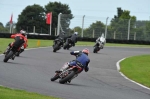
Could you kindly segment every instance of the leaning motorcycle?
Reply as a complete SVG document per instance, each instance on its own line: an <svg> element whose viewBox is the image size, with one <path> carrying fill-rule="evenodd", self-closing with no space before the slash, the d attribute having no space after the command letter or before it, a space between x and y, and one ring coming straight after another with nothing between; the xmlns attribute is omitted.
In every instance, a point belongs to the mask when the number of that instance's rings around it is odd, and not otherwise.
<svg viewBox="0 0 150 99"><path fill-rule="evenodd" d="M16 56L16 52L18 52L19 51L21 46L22 46L24 42L25 41L21 39L17 39L12 45L13 46L9 47L9 50L8 48L5 54L3 61L6 62L10 59L14 60L15 56Z"/></svg>
<svg viewBox="0 0 150 99"><path fill-rule="evenodd" d="M103 46L102 42L97 42L95 46L94 45L93 53L97 53L97 52L101 50L99 49L103 49L104 44Z"/></svg>
<svg viewBox="0 0 150 99"><path fill-rule="evenodd" d="M70 50L68 49L72 47L72 45L71 41L72 43L71 38L67 38L67 39L63 48L68 50Z"/></svg>
<svg viewBox="0 0 150 99"><path fill-rule="evenodd" d="M20 56L20 55L24 50L24 46L23 44L19 51L16 52L16 56Z"/></svg>
<svg viewBox="0 0 150 99"><path fill-rule="evenodd" d="M62 45L62 41L59 39L55 39L54 42L53 48L53 52L55 52L61 49Z"/></svg>
<svg viewBox="0 0 150 99"><path fill-rule="evenodd" d="M68 82L69 84L71 81L71 80L78 76L78 75L83 69L81 64L79 63L77 63L77 66L70 66L66 69L62 71L58 72L55 72L55 76L51 78L51 81L55 81L55 80L59 79L59 83L62 84L64 84ZM64 63L66 64L62 67L64 68L70 63Z"/></svg>

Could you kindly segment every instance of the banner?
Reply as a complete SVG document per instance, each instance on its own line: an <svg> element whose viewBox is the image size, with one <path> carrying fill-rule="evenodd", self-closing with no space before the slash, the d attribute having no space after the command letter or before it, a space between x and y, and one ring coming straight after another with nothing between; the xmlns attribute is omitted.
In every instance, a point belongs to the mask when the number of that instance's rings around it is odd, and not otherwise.
<svg viewBox="0 0 150 99"><path fill-rule="evenodd" d="M48 13L46 15L46 24L51 24L52 22L52 12Z"/></svg>
<svg viewBox="0 0 150 99"><path fill-rule="evenodd" d="M10 24L12 24L13 20L12 22L13 15L12 13L10 20Z"/></svg>

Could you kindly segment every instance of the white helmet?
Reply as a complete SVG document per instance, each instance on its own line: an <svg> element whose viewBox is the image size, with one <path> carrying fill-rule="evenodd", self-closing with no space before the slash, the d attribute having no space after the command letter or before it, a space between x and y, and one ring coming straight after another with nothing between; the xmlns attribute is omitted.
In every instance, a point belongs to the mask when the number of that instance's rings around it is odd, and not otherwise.
<svg viewBox="0 0 150 99"><path fill-rule="evenodd" d="M25 36L26 36L26 31L22 30L20 30L20 33Z"/></svg>
<svg viewBox="0 0 150 99"><path fill-rule="evenodd" d="M73 33L77 35L79 33L77 32Z"/></svg>

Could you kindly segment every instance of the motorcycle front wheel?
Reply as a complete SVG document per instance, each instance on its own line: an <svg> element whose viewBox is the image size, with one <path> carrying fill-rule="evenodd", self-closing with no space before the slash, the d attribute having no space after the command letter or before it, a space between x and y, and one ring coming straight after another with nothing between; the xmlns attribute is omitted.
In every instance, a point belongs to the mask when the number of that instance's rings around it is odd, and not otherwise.
<svg viewBox="0 0 150 99"><path fill-rule="evenodd" d="M49 80L54 81L58 79L59 77L59 75L57 74Z"/></svg>
<svg viewBox="0 0 150 99"><path fill-rule="evenodd" d="M59 46L56 44L55 46L54 44L53 51L54 52L56 52Z"/></svg>
<svg viewBox="0 0 150 99"><path fill-rule="evenodd" d="M10 51L5 57L3 61L6 62L10 59L11 56L12 58L13 52L14 51Z"/></svg>
<svg viewBox="0 0 150 99"><path fill-rule="evenodd" d="M66 43L63 48L66 49L68 45Z"/></svg>

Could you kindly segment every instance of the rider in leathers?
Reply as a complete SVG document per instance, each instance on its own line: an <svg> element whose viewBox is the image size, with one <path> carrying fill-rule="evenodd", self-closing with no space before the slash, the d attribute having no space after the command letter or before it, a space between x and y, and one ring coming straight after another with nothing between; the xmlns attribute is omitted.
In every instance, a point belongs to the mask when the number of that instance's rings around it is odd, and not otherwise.
<svg viewBox="0 0 150 99"><path fill-rule="evenodd" d="M59 73L60 72L66 69L70 66L77 66L78 62L80 65L81 63L82 71L85 70L85 72L88 72L89 68L88 66L90 62L90 60L88 56L89 52L90 51L86 48L81 51L74 51L70 52L71 55L75 55L76 56L76 60L70 61L67 67L63 68L59 69L61 70L55 71Z"/></svg>
<svg viewBox="0 0 150 99"><path fill-rule="evenodd" d="M65 34L65 32L61 32L54 41L55 44L55 41L59 39L61 43L60 45L63 46L64 42ZM53 44L53 46L54 46L54 45Z"/></svg>
<svg viewBox="0 0 150 99"><path fill-rule="evenodd" d="M11 38L14 38L15 41L11 43L10 42L6 50L3 54L5 54L10 47L12 47L17 40L21 40L23 45L25 49L28 45L27 43L26 32L22 30L21 29L20 33L13 34L12 33ZM19 43L22 43L20 42L19 41L17 45L19 45ZM20 50L20 47L22 46L20 46L18 50Z"/></svg>
<svg viewBox="0 0 150 99"><path fill-rule="evenodd" d="M75 46L75 43L77 43L77 39L78 35L77 37L78 33L79 32L75 32L75 33L68 37L66 37L71 39L71 42L72 46Z"/></svg>
<svg viewBox="0 0 150 99"><path fill-rule="evenodd" d="M103 44L102 48L103 50L103 47L106 42L104 35L103 33L100 38L99 36L96 40L96 44L93 46L95 47L97 43L102 44Z"/></svg>

